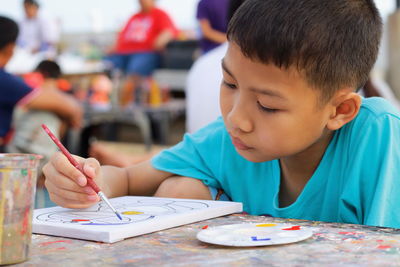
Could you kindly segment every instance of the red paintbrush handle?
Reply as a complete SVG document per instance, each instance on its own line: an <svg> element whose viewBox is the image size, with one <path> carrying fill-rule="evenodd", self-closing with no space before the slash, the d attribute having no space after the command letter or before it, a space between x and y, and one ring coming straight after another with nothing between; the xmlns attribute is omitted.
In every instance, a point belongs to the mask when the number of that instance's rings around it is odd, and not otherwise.
<svg viewBox="0 0 400 267"><path fill-rule="evenodd" d="M93 180L92 178L88 178L87 176L87 184L97 193L99 193L101 190L100 189L97 185Z"/></svg>

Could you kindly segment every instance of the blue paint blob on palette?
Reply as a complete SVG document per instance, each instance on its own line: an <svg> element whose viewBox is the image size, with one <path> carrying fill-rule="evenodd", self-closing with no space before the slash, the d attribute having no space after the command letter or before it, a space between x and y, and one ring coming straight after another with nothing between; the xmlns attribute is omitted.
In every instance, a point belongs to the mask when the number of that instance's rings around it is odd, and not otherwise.
<svg viewBox="0 0 400 267"><path fill-rule="evenodd" d="M203 242L219 245L228 246L244 247L249 246L259 246L276 245L287 244L301 241L311 237L313 233L311 229L297 225L274 223L246 223L242 224L237 224L209 227L201 231L197 235L198 239Z"/></svg>

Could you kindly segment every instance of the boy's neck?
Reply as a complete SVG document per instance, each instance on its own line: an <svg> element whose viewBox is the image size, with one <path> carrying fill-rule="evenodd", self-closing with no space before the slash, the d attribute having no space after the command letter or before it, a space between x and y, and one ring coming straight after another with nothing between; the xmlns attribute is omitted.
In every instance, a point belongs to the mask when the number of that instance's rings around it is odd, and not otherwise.
<svg viewBox="0 0 400 267"><path fill-rule="evenodd" d="M329 144L333 136L333 132L329 131L322 136L320 140L301 153L288 157L280 159L281 175L279 198L280 207L284 207L289 205L296 201L297 198L318 167Z"/></svg>

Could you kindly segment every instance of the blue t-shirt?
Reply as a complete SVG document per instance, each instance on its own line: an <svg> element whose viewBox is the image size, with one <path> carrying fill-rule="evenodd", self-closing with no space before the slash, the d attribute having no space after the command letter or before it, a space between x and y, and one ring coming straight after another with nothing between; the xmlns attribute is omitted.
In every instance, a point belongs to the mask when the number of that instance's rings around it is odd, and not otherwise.
<svg viewBox="0 0 400 267"><path fill-rule="evenodd" d="M32 91L32 88L25 84L22 79L19 78L6 72L4 69L0 68L0 137L5 137L10 129L11 127L11 122L14 108L21 99Z"/></svg>
<svg viewBox="0 0 400 267"><path fill-rule="evenodd" d="M400 228L400 113L381 97L364 99L359 113L355 119L336 131L318 167L295 202L284 208L279 208L280 169L279 160L257 163L248 161L236 152L221 118L192 135L187 134L182 142L171 148L162 152L151 160L154 168L183 176L201 179L207 185L218 188L222 188L231 199L243 203L245 211L253 215L267 214L278 217L335 222L351 223Z"/></svg>
<svg viewBox="0 0 400 267"><path fill-rule="evenodd" d="M196 16L198 20L204 19L208 20L209 23L212 29L221 32L226 33L227 29L228 21L227 14L228 16L228 8L229 0L201 0L198 4L197 10L197 14ZM216 43L203 37L200 40L200 46L204 54L205 53L220 45L219 43Z"/></svg>

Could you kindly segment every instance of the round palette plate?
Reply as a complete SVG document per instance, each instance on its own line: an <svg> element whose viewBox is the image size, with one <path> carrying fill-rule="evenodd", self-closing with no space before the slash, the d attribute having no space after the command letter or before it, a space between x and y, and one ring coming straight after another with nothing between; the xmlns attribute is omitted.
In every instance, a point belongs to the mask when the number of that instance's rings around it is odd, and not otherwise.
<svg viewBox="0 0 400 267"><path fill-rule="evenodd" d="M246 223L242 224L235 224L212 227L200 231L197 235L197 239L203 242L220 245L241 247L246 246L256 246L277 245L298 242L306 239L312 236L313 234L312 230L301 226L287 224L273 223Z"/></svg>

